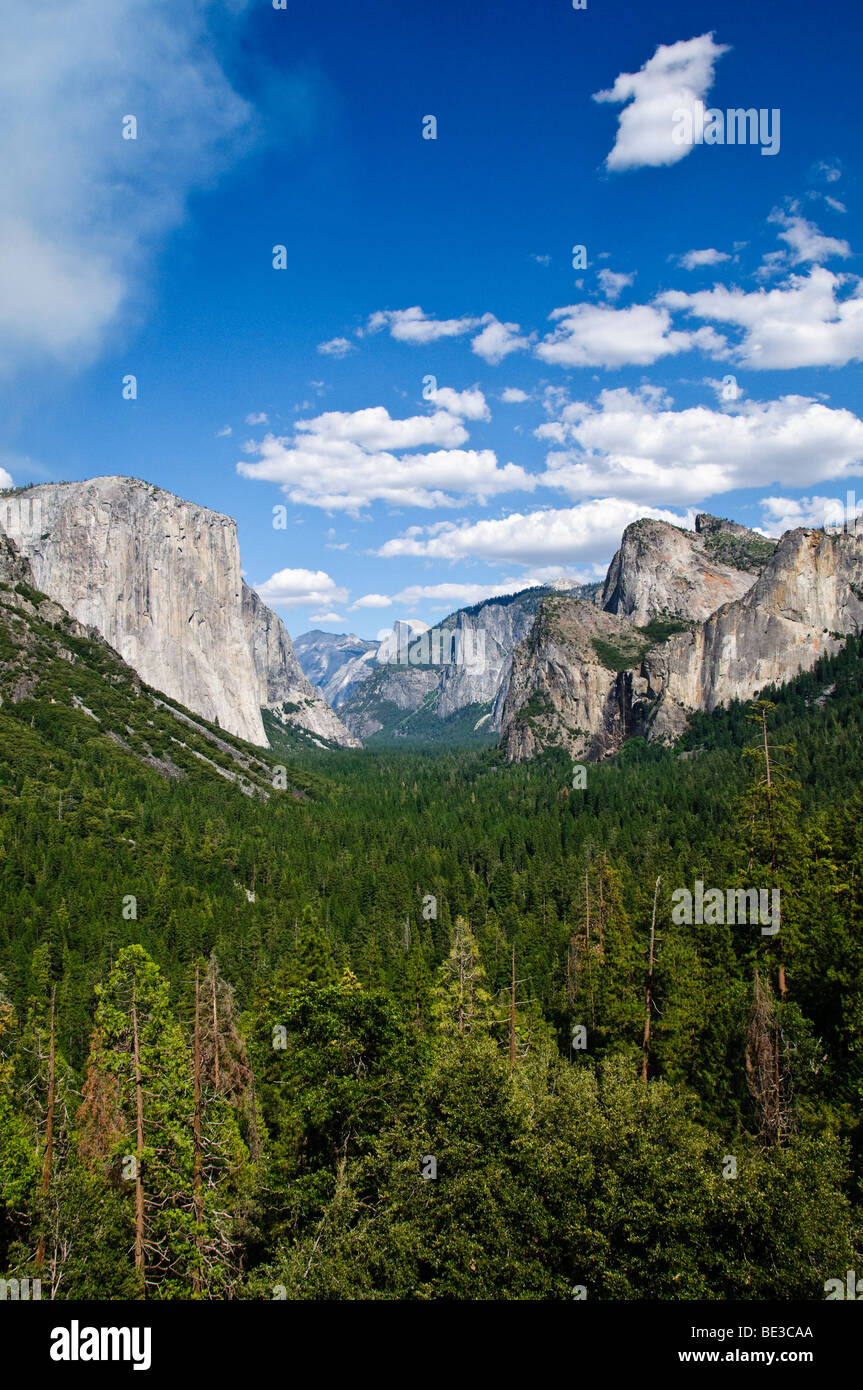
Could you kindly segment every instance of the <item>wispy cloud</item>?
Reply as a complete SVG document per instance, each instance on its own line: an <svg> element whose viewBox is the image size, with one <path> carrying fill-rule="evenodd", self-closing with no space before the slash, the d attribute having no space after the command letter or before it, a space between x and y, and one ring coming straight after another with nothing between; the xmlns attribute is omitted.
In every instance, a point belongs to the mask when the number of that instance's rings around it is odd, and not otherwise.
<svg viewBox="0 0 863 1390"><path fill-rule="evenodd" d="M0 12L0 88L3 94L3 211L0 215L0 370L10 370L14 364L48 358L75 365L93 359L121 312L140 292L142 271L163 235L183 220L187 197L241 148L241 136L250 126L250 112L221 69L207 28L215 6L167 6L159 0L138 0L133 13L113 0L66 0L63 4L3 6ZM123 117L135 116L137 139L123 139Z"/></svg>

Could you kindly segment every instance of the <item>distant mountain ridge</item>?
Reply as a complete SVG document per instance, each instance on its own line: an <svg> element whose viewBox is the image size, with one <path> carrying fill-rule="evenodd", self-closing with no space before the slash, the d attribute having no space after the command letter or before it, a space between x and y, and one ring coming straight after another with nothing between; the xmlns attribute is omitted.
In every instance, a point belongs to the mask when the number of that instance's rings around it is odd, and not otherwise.
<svg viewBox="0 0 863 1390"><path fill-rule="evenodd" d="M0 496L0 537L8 537L32 587L44 593L85 630L95 630L146 683L202 718L252 744L291 747L293 739L322 747L360 747L363 740L412 740L419 744L499 741L512 761L560 746L578 758L603 758L634 734L668 742L683 732L692 714L785 682L859 631L863 622L863 536L799 528L777 542L736 523L700 512L693 530L645 517L627 527L602 584L579 585L565 578L458 609L433 627L415 618L401 618L381 640L312 631L292 642L283 622L242 579L235 521L136 479L108 476L77 483L45 484Z"/></svg>
<svg viewBox="0 0 863 1390"><path fill-rule="evenodd" d="M429 663L419 640L405 644L390 639L375 653L356 654L357 637L306 633L294 644L304 672L338 708L341 719L359 738L438 740L450 724L458 740L488 740L508 729L521 696L512 687L514 657L522 671L524 642L529 642L542 605L546 616L557 600L579 605L583 642L572 627L569 633L585 681L602 683L605 667L597 661L594 643L622 643L612 663L624 669L671 629L705 620L723 603L743 596L752 586L777 543L737 524L700 512L694 531L646 518L627 526L603 583L581 584L565 578L458 609L430 631L432 637L453 631L474 654L482 644L483 661ZM318 674L326 665L327 684L321 684ZM596 691L590 697L590 710L595 711ZM392 656L397 646L402 655L397 662Z"/></svg>

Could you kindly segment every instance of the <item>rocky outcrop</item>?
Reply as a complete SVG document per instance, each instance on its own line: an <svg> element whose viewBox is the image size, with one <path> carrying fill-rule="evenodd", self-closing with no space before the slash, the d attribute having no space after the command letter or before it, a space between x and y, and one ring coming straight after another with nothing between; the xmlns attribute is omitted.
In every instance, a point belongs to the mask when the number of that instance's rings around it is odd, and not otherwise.
<svg viewBox="0 0 863 1390"><path fill-rule="evenodd" d="M645 729L651 737L668 740L681 731L691 710L711 710L734 699L747 700L769 684L781 684L814 665L821 655L836 651L848 635L859 633L863 627L863 537L800 529L785 534L768 564L744 598L722 607L695 631L674 635L647 655L636 678L634 695L646 703Z"/></svg>
<svg viewBox="0 0 863 1390"><path fill-rule="evenodd" d="M644 648L639 634L630 620L602 611L582 599L544 597L529 638L517 648L513 660L512 672L501 715L501 744L509 761L528 759L550 746L563 748L575 758L597 759L618 747L631 730L631 674L625 667Z"/></svg>
<svg viewBox="0 0 863 1390"><path fill-rule="evenodd" d="M640 627L657 618L677 617L701 623L725 603L744 596L774 549L774 543L739 525L699 513L695 533L654 519L642 519L627 527L596 602L607 611L631 618Z"/></svg>
<svg viewBox="0 0 863 1390"><path fill-rule="evenodd" d="M652 633L615 614L616 627L597 628L588 619L588 604L562 598L544 599L532 633L516 651L503 713L501 742L510 760L530 757L549 746L563 747L575 757L599 758L615 750L631 734L643 734L653 740L670 741L683 731L693 710L711 710L734 699L748 700L768 685L781 685L840 647L846 637L863 631L863 536L798 530L786 533L744 595L723 605L704 621L651 645ZM640 567L645 575L649 567L647 552L642 552ZM641 592L658 592L647 582ZM608 622L611 613L595 614Z"/></svg>
<svg viewBox="0 0 863 1390"><path fill-rule="evenodd" d="M291 699L298 704L296 722L309 729L314 723L327 726L336 742L355 742L316 695L300 671L286 629L242 581L235 521L134 478L102 477L82 482L39 485L17 496L0 498L0 524L30 562L36 586L63 606L79 623L96 629L144 681L210 721L255 744L267 744L260 706Z"/></svg>
<svg viewBox="0 0 863 1390"><path fill-rule="evenodd" d="M279 617L266 606L255 591L243 584L243 605L244 619L258 684L257 691L260 706L279 714L282 723L294 723L317 738L345 746L360 747L359 740L349 732L327 702L314 691L299 665L287 630Z"/></svg>

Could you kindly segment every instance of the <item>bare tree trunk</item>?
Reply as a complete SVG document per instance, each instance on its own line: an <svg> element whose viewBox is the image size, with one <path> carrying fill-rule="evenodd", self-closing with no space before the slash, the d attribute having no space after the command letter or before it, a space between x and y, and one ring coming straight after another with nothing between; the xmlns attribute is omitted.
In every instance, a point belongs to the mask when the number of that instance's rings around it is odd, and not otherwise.
<svg viewBox="0 0 863 1390"><path fill-rule="evenodd" d="M53 1139L55 1108L55 1007L56 983L52 986L51 999L47 1103L45 1151L43 1161L41 1188L42 1198L46 1198L49 1190L53 1159ZM41 1268L45 1254L45 1238L44 1233L40 1236L35 1259L37 1267ZM43 1208L43 1222L45 1217Z"/></svg>
<svg viewBox="0 0 863 1390"><path fill-rule="evenodd" d="M144 1144L144 1120L142 1075L139 1040L136 982L133 978L132 994L133 1055L136 1097L136 1146L135 1231L135 1267L145 1279L145 1254L144 1249L145 1213L144 1193L142 1173L142 1160Z"/></svg>
<svg viewBox="0 0 863 1390"><path fill-rule="evenodd" d="M762 984L760 974L756 969L752 1004L747 1031L745 1056L748 1088L758 1109L762 1140L772 1146L780 1141L784 1127L785 1086L780 1057L780 1036L769 984Z"/></svg>
<svg viewBox="0 0 863 1390"><path fill-rule="evenodd" d="M658 894L661 877L656 877L650 938L648 978L646 995L645 1022L643 1040L642 1081L646 1083L648 1078L650 1031L655 951L655 932Z"/></svg>

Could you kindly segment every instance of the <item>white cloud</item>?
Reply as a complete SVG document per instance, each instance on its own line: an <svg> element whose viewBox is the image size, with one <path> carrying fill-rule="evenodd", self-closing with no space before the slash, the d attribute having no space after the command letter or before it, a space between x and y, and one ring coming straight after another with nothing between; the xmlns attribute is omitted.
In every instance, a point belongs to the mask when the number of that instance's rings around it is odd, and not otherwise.
<svg viewBox="0 0 863 1390"><path fill-rule="evenodd" d="M572 508L539 510L471 523L440 523L428 528L412 527L403 535L387 542L375 553L386 558L407 556L451 560L479 558L492 562L520 563L528 565L546 562L601 562L617 548L622 531L631 522L645 515L684 525L689 518L670 511L660 510L617 498L605 497L584 502Z"/></svg>
<svg viewBox="0 0 863 1390"><path fill-rule="evenodd" d="M481 320L465 317L457 319L439 320L428 317L419 306L395 311L377 311L370 316L366 331L376 332L387 326L392 337L399 341L414 344L426 344L443 338L458 337L478 327Z"/></svg>
<svg viewBox="0 0 863 1390"><path fill-rule="evenodd" d="M554 310L549 318L559 326L535 348L535 355L546 362L567 367L649 365L661 358L699 347L707 351L720 352L725 344L713 331L690 333L671 330L671 317L666 309L645 305L634 305L621 309L583 303Z"/></svg>
<svg viewBox="0 0 863 1390"><path fill-rule="evenodd" d="M462 498L485 499L505 491L534 489L535 479L514 463L499 466L494 451L460 448L469 438L463 422L445 410L394 421L384 407L374 407L354 412L328 412L314 419L298 421L294 436L283 438L268 435L249 449L260 461L237 464L238 472L247 477L277 482L293 502L356 514L375 499L396 506L454 506ZM412 450L424 445L440 446L428 453L397 454L391 451Z"/></svg>
<svg viewBox="0 0 863 1390"><path fill-rule="evenodd" d="M674 164L692 151L692 146L673 142L674 112L685 109L693 111L696 101L703 100L713 83L715 61L730 49L714 43L712 34L708 33L695 38L657 47L656 52L636 74L620 73L611 89L594 94L597 102L628 103L620 113L616 143L605 161L609 170L621 170L646 166L657 166Z"/></svg>
<svg viewBox="0 0 863 1390"><path fill-rule="evenodd" d="M373 593L369 593L359 598L351 605L351 609L375 609L388 607L392 605L394 601L390 596Z"/></svg>
<svg viewBox="0 0 863 1390"><path fill-rule="evenodd" d="M217 438L230 436L232 433L232 428L229 424L224 426L215 433Z"/></svg>
<svg viewBox="0 0 863 1390"><path fill-rule="evenodd" d="M525 350L530 346L530 338L521 335L520 324L500 322L493 314L485 314L481 322L485 325L479 335L471 341L472 351L490 364L496 365L513 352Z"/></svg>
<svg viewBox="0 0 863 1390"><path fill-rule="evenodd" d="M530 399L528 394L520 388L509 387L504 389L500 397L501 401L505 403L524 403Z"/></svg>
<svg viewBox="0 0 863 1390"><path fill-rule="evenodd" d="M824 200L833 210L843 214L847 213L847 208L845 204L829 195L824 195Z"/></svg>
<svg viewBox="0 0 863 1390"><path fill-rule="evenodd" d="M14 488L14 482L12 477L5 468L0 467L0 489Z"/></svg>
<svg viewBox="0 0 863 1390"><path fill-rule="evenodd" d="M770 535L779 536L788 530L801 527L818 529L826 524L844 524L850 517L846 518L845 502L835 498L819 496L794 499L779 497L764 498L760 504L762 510L764 530ZM863 509L863 500L855 509L855 515Z"/></svg>
<svg viewBox="0 0 863 1390"><path fill-rule="evenodd" d="M487 421L491 419L491 413L483 393L477 386L460 392L448 387L437 388L428 394L427 399L452 415L475 421L480 420Z"/></svg>
<svg viewBox="0 0 863 1390"><path fill-rule="evenodd" d="M340 587L326 572L287 568L275 573L263 583L253 586L265 604L285 607L302 607L308 605L326 606L344 602L348 596L348 590Z"/></svg>
<svg viewBox="0 0 863 1390"><path fill-rule="evenodd" d="M346 337L336 337L332 339L318 344L316 349L319 354L330 356L337 358L342 358L354 349L354 345Z"/></svg>
<svg viewBox="0 0 863 1390"><path fill-rule="evenodd" d="M333 612L309 615L309 621L314 624L320 624L324 623L331 624L345 624L345 619L339 615Z"/></svg>
<svg viewBox="0 0 863 1390"><path fill-rule="evenodd" d="M791 250L791 259L794 264L802 264L806 262L819 262L836 256L845 259L851 256L851 249L847 241L834 238L822 234L816 225L799 215L790 215L778 209L772 212L768 220L782 226L785 230L778 232L779 239L785 241Z"/></svg>
<svg viewBox="0 0 863 1390"><path fill-rule="evenodd" d="M658 300L672 309L685 309L700 318L737 325L743 329L743 339L731 352L736 361L754 369L837 366L863 358L863 297L859 280L852 295L840 301L836 292L850 277L838 277L824 267L815 266L807 275L792 275L784 286L750 293L720 286L693 293L667 291Z"/></svg>
<svg viewBox="0 0 863 1390"><path fill-rule="evenodd" d="M794 486L850 475L863 457L863 424L850 410L830 408L806 397L788 396L767 403L747 401L721 411L699 406L677 411L654 387L634 392L624 389L602 391L597 405L576 402L564 407L559 420L539 427L536 435L565 447L549 454L541 483L564 490L570 497L591 497L600 493L628 499L690 503L739 487L767 486L776 482Z"/></svg>
<svg viewBox="0 0 863 1390"><path fill-rule="evenodd" d="M139 0L133 16L113 0L65 0L63 4L3 6L0 12L0 89L2 96L4 213L0 214L0 369L45 357L78 366L93 359L122 310L140 291L141 274L163 234L183 221L188 193L206 184L236 149L250 110L233 91L214 54L208 22L215 6L168 6L160 0ZM127 114L138 118L137 140L122 138L122 121Z"/></svg>
<svg viewBox="0 0 863 1390"><path fill-rule="evenodd" d="M683 268L689 270L716 265L731 259L729 253L722 252L714 248L707 248L703 249L694 249L687 252L680 258L679 263Z"/></svg>
<svg viewBox="0 0 863 1390"><path fill-rule="evenodd" d="M269 419L267 413L263 412L252 412L244 418L247 425L254 426L262 424L269 424Z"/></svg>
<svg viewBox="0 0 863 1390"><path fill-rule="evenodd" d="M478 583L465 582L443 583L431 585L411 585L396 594L394 600L409 607L415 607L421 602L429 602L433 607L450 612L455 608L471 606L489 598L507 595L526 585L516 581L508 581L502 584Z"/></svg>
<svg viewBox="0 0 863 1390"><path fill-rule="evenodd" d="M615 272L604 267L597 273L601 291L608 301L613 301L618 298L622 290L633 283L636 272L629 273Z"/></svg>
<svg viewBox="0 0 863 1390"><path fill-rule="evenodd" d="M301 420L296 423L296 429L306 433L318 441L352 442L368 450L403 449L426 445L456 446L468 440L467 430L460 421L443 409L431 415L419 415L402 419L392 419L384 406L366 408L353 412L327 412L311 420Z"/></svg>

